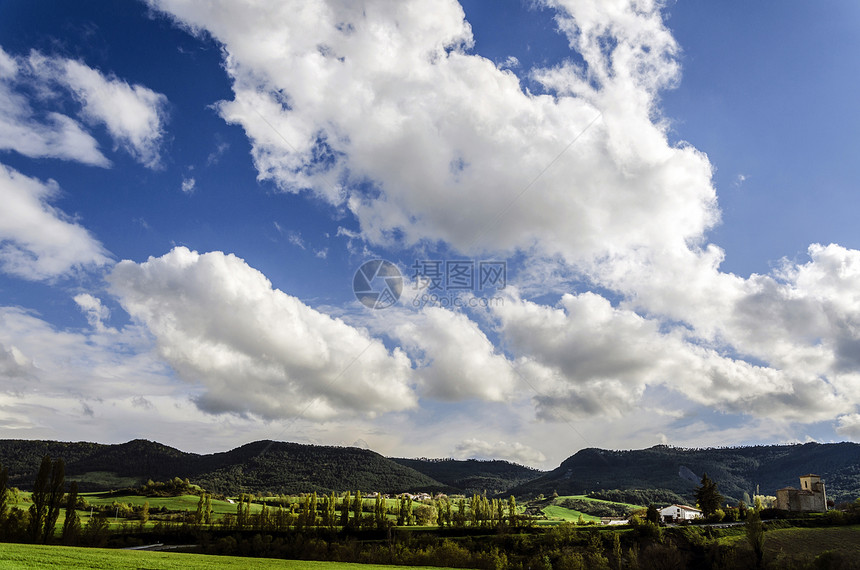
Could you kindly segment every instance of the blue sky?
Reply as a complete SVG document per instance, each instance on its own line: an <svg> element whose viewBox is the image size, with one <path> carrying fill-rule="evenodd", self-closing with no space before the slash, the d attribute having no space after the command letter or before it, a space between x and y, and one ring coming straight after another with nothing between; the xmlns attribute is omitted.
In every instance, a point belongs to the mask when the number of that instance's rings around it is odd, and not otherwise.
<svg viewBox="0 0 860 570"><path fill-rule="evenodd" d="M368 447L390 456L498 457L549 469L582 447L633 448L663 443L694 446L860 438L860 300L860 241L852 223L857 203L856 112L860 8L847 1L820 8L808 2L713 3L533 2L298 2L245 7L240 3L4 2L0 19L0 221L0 437L118 442L141 436L193 451L215 451L263 438ZM412 265L430 261L506 263L506 287L422 290ZM374 311L359 303L352 289L355 270L372 258L391 260L404 274L404 291L396 305Z"/></svg>

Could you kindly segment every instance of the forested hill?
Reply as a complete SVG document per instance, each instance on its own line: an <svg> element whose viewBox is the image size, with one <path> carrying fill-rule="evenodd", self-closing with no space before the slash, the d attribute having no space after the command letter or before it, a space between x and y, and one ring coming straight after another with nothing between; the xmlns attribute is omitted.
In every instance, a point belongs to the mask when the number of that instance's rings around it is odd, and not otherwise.
<svg viewBox="0 0 860 570"><path fill-rule="evenodd" d="M753 495L758 485L762 495L774 495L778 488L799 485L798 476L810 473L820 474L825 483L828 496L838 502L860 497L860 443L808 444L696 449L688 449L660 446L642 450L612 451L591 448L581 450L563 462L559 467L532 481L510 490L520 496L548 495L556 491L561 495L586 493L603 489L668 489L690 499L704 471L717 483L720 490L731 502L743 498L744 492Z"/></svg>
<svg viewBox="0 0 860 570"><path fill-rule="evenodd" d="M43 455L65 459L67 479L80 481L82 490L117 489L180 477L216 493L233 494L241 492L297 493L354 490L385 492L417 491L497 495L513 493L527 498L556 491L563 496L602 490L667 489L691 500L693 491L704 471L717 482L720 490L731 502L753 494L758 484L761 494L773 495L778 488L798 485L798 476L813 472L823 477L830 498L839 501L860 498L860 444L848 443L759 446L736 448L685 449L662 446L630 451L583 449L563 462L558 468L546 473L503 461L391 459L365 449L264 441L254 442L225 452L209 454L188 453L154 442L139 439L117 445L18 440L0 440L0 464L9 469L10 484L25 489L31 486Z"/></svg>
<svg viewBox="0 0 860 570"><path fill-rule="evenodd" d="M395 458L395 462L416 470L447 486L464 490L468 495L485 493L489 496L503 494L513 487L535 479L545 472L536 469L500 460L487 460L421 459L405 459Z"/></svg>
<svg viewBox="0 0 860 570"><path fill-rule="evenodd" d="M185 452L154 442L138 440L116 445L18 440L0 440L0 464L9 469L10 484L26 489L31 486L41 459L46 454L65 460L67 480L79 480L82 490L101 490L140 485L149 479L160 481L180 477L216 493L234 494L245 491L279 493L322 492L352 490L391 492L412 491L435 491L452 492L456 490L408 467L399 464L372 451L357 448L319 446L267 441L254 442L226 452L203 455Z"/></svg>

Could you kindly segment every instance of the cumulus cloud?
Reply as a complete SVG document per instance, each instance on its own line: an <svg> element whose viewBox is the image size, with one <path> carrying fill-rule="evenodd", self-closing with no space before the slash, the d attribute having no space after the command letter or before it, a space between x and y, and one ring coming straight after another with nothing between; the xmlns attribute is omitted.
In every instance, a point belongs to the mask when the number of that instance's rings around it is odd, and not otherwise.
<svg viewBox="0 0 860 570"><path fill-rule="evenodd" d="M191 30L208 32L224 45L225 68L233 80L234 98L217 106L223 118L246 129L260 178L271 180L286 192L310 191L336 205L346 205L359 220L364 238L379 244L441 239L462 250L532 248L583 261L635 247L683 244L714 224L718 217L707 158L693 148L669 146L663 124L653 122L658 91L677 81L676 46L654 2L555 3L560 29L585 59L585 67L567 66L531 72L549 94L523 92L516 75L469 51L474 39L461 7L453 0L281 3L264 7L237 2L193 3L153 0L152 4ZM515 216L508 206L516 199Z"/></svg>
<svg viewBox="0 0 860 570"><path fill-rule="evenodd" d="M472 458L477 459L502 459L523 464L536 464L544 462L546 458L544 454L533 448L518 442L508 443L501 441L492 444L486 441L473 438L459 443L454 449L454 457L462 459Z"/></svg>
<svg viewBox="0 0 860 570"><path fill-rule="evenodd" d="M111 289L129 314L148 328L155 337L161 356L187 381L203 388L196 402L201 409L213 413L253 414L268 419L294 417L331 418L343 414L365 413L374 414L408 409L416 405L410 361L400 349L390 350L363 331L317 311L271 285L267 278L235 256L217 252L199 254L179 246L161 257L140 264L125 260L116 265L109 277Z"/></svg>
<svg viewBox="0 0 860 570"><path fill-rule="evenodd" d="M714 348L700 344L682 327L665 329L659 321L643 317L630 310L614 307L604 298L594 293L564 295L556 308L519 299L514 292L504 304L494 308L503 339L518 357L518 369L534 384L539 415L549 419L598 415L620 416L638 405L647 387L664 386L698 403L735 413L749 413L798 421L831 418L835 412L852 410L857 397L849 386L838 386L814 374L755 365L722 354Z"/></svg>
<svg viewBox="0 0 860 570"><path fill-rule="evenodd" d="M40 119L32 106L33 100L23 95L28 91L45 93L40 102L59 106L59 92L69 93L80 105L79 115L86 124L104 126L116 146L122 148L142 164L151 168L160 167L160 147L163 139L167 100L165 96L138 84L132 85L112 75L106 75L78 61L59 57L50 57L33 50L28 57L13 57L0 49L0 127L0 148L14 150L30 157L52 157L106 167L111 163L101 152L96 141L77 120L53 110L44 110L45 119Z"/></svg>
<svg viewBox="0 0 860 570"><path fill-rule="evenodd" d="M860 440L860 414L855 413L838 417L837 423L836 432L853 440Z"/></svg>
<svg viewBox="0 0 860 570"><path fill-rule="evenodd" d="M503 401L509 399L517 383L516 374L504 355L497 353L494 346L477 324L464 314L437 307L427 307L420 314L412 316L392 329L389 334L397 339L416 362L416 375L421 382L424 395L446 401L458 401L474 398L490 401Z"/></svg>
<svg viewBox="0 0 860 570"><path fill-rule="evenodd" d="M3 206L0 210L0 267L3 271L31 280L49 279L68 274L78 268L102 266L109 261L108 254L99 242L85 229L67 215L48 203L60 193L55 181L41 182L0 164L0 202Z"/></svg>

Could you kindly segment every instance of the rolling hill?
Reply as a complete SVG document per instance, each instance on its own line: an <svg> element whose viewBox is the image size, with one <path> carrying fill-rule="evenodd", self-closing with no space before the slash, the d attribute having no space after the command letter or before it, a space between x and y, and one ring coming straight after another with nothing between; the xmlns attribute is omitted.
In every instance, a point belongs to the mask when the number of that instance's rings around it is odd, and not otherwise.
<svg viewBox="0 0 860 570"><path fill-rule="evenodd" d="M560 495L581 494L604 489L667 489L689 499L704 472L716 481L722 494L733 503L743 497L744 491L752 497L758 485L761 494L773 495L777 489L789 486L798 486L798 476L808 473L816 473L824 478L828 496L838 502L860 497L860 444L842 442L829 444L809 443L805 444L695 449L676 448L663 445L641 450L613 451L591 448L581 450L566 460L557 468L538 478L509 490L515 495L528 497L557 491Z"/></svg>
<svg viewBox="0 0 860 570"><path fill-rule="evenodd" d="M688 449L660 446L640 450L616 451L591 448L580 450L552 471L544 472L503 461L392 459L366 449L265 441L253 442L225 452L206 454L187 453L156 442L137 440L115 445L46 441L0 440L0 464L9 469L11 485L26 489L31 485L40 461L45 454L65 459L68 480L80 480L82 490L105 490L139 485L150 479L161 482L179 476L216 493L262 492L287 494L355 490L385 492L418 491L473 494L485 492L490 495L530 498L543 494L577 495L602 490L664 490L674 492L689 500L704 471L714 480L728 500L734 502L759 488L762 494L773 495L778 488L798 485L798 476L810 472L823 476L829 497L838 502L860 497L860 444L848 443L757 446L729 448Z"/></svg>
<svg viewBox="0 0 860 570"><path fill-rule="evenodd" d="M469 495L486 492L489 496L503 494L514 486L521 485L538 477L545 472L536 469L500 460L491 460L417 459L409 459L395 458L393 461L422 473L447 486L461 490Z"/></svg>
<svg viewBox="0 0 860 570"><path fill-rule="evenodd" d="M226 452L202 455L184 452L155 442L136 440L116 445L16 440L0 440L0 464L9 469L10 484L26 489L32 484L41 459L46 453L53 458L63 458L66 464L66 479L79 481L82 490L98 490L139 485L150 479L158 481L181 477L216 493L233 494L247 491L289 494L314 491L321 492L353 490L392 492L413 491L451 492L456 490L408 467L399 464L372 451L355 448L305 445L293 443L265 441L253 442Z"/></svg>

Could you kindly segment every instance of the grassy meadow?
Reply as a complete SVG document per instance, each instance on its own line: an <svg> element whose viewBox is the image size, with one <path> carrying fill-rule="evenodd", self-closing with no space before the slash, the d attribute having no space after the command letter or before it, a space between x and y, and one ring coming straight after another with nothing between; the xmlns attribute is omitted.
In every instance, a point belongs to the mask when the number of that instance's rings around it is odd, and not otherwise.
<svg viewBox="0 0 860 570"><path fill-rule="evenodd" d="M402 568L396 566L310 561L297 561L194 554L54 546L11 544L0 544L0 568L20 570L49 568L86 569L143 568L154 570L208 570L212 568L253 568L263 570L376 570ZM433 567L409 567L418 570Z"/></svg>

